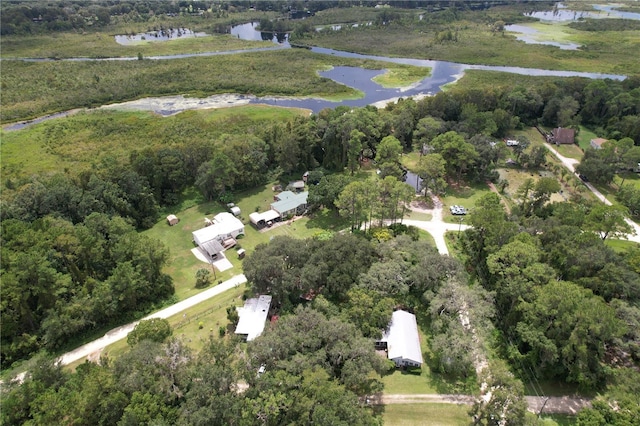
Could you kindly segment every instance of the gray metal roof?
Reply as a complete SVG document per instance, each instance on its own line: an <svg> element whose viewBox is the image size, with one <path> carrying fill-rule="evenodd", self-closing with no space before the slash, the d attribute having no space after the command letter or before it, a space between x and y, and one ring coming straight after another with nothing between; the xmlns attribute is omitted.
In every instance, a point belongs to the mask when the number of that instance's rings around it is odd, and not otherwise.
<svg viewBox="0 0 640 426"><path fill-rule="evenodd" d="M237 308L239 316L239 321L234 334L247 335L247 341L250 341L261 335L264 329L268 314L272 297L269 295L262 295L257 298L247 299L243 307L241 308Z"/></svg>
<svg viewBox="0 0 640 426"><path fill-rule="evenodd" d="M296 194L290 191L285 191L278 195L279 201L272 203L271 206L272 209L277 211L281 214L292 210L297 208L302 205L306 205L307 203L308 191L303 192Z"/></svg>
<svg viewBox="0 0 640 426"><path fill-rule="evenodd" d="M421 364L423 363L416 317L411 313L401 310L393 312L391 322L388 329L383 335L382 341L387 341L388 359L403 359L412 361Z"/></svg>

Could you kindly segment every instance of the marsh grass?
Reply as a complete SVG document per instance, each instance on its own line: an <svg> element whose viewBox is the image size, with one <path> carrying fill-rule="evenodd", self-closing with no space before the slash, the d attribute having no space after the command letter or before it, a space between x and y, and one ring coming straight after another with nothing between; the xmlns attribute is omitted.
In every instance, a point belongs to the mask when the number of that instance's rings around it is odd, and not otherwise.
<svg viewBox="0 0 640 426"><path fill-rule="evenodd" d="M131 151L170 145L187 141L194 143L210 141L225 133L252 133L269 123L291 119L307 112L299 109L289 109L256 105L247 105L238 107L185 112L169 117L162 117L146 112L125 112L114 110L94 110L59 119L52 120L17 131L2 131L0 149L4 178L29 176L33 174L70 170L81 170L111 159L128 162ZM179 210L188 207L184 204Z"/></svg>
<svg viewBox="0 0 640 426"><path fill-rule="evenodd" d="M1 81L3 106L0 117L1 122L10 122L37 117L49 113L68 110L80 107L92 107L151 96L182 95L200 97L225 93L251 94L257 96L275 95L280 96L317 97L335 100L362 97L361 93L349 87L319 76L317 72L335 66L351 66L372 69L387 69L388 63L312 53L304 49L277 50L279 51L243 53L211 57L198 57L168 60L116 61L89 61L81 62L65 61L43 62L2 61Z"/></svg>
<svg viewBox="0 0 640 426"><path fill-rule="evenodd" d="M374 77L373 80L384 87L388 88L401 87L405 87L418 82L431 75L431 69L429 68L416 67L412 66L400 66L394 65L393 67L389 67L384 74Z"/></svg>
<svg viewBox="0 0 640 426"><path fill-rule="evenodd" d="M632 74L640 72L640 63L629 56L628 52L640 50L640 39L638 31L617 31L595 32L580 31L565 27L544 27L546 33L576 42L584 46L578 50L564 50L551 46L524 43L516 40L515 36L507 33L501 34L493 32L486 23L469 20L458 20L447 26L422 26L416 23L412 25L390 25L379 28L375 26L341 30L338 37L327 32L319 32L306 42L339 50L354 51L359 53L444 60L470 64L505 65L534 68ZM442 41L438 39L438 32L449 30L455 34L455 41Z"/></svg>
<svg viewBox="0 0 640 426"><path fill-rule="evenodd" d="M129 45L121 45L116 42L113 33L55 33L44 35L20 36L3 36L0 45L2 58L59 58L82 57L96 58L115 57L136 57L140 53L144 57L190 53L213 52L270 47L275 47L274 43L267 41L251 41L241 40L230 35L211 35L163 41L155 41L149 40Z"/></svg>

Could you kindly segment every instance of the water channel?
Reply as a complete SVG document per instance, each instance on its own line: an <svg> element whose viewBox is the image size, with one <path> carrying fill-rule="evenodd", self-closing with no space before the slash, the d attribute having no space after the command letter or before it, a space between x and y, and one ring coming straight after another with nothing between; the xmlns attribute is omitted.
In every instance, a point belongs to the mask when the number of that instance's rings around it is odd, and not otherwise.
<svg viewBox="0 0 640 426"><path fill-rule="evenodd" d="M355 89L363 93L363 98L339 101L331 101L318 98L287 98L274 96L258 97L247 95L225 95L199 99L183 98L176 96L149 98L109 105L108 107L150 111L163 115L172 115L186 110L212 108L250 103L307 109L315 113L325 108L334 108L341 105L359 107L373 104L379 106L402 97L419 97L432 95L440 91L442 86L454 82L463 76L466 70L495 71L533 76L580 77L596 79L610 78L622 81L626 76L609 74L548 70L503 66L471 65L440 61L365 55L312 46L310 51L319 54L351 58L366 59L399 64L404 64L431 68L432 72L430 76L407 88L385 88L372 81L373 77L382 74L385 70L370 70L354 67L337 66L330 70L319 72L319 75ZM271 35L274 45L270 47L237 51L211 52L157 56L151 56L146 59L154 60L168 60L193 57L224 55L291 48L286 37ZM256 29L256 23L249 23L234 27L231 33L240 38L252 40L261 40L265 37ZM69 112L62 112L52 115L10 125L3 129L7 130L17 130L42 121L66 116ZM130 60L138 60L134 56L124 58L70 58L64 60L75 61ZM30 61L47 61L50 59L23 59Z"/></svg>

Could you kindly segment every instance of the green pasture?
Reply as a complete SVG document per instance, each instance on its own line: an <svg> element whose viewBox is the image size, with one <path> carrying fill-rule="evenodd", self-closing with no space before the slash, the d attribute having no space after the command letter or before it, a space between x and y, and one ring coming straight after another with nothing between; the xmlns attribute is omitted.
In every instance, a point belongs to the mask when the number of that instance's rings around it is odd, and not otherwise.
<svg viewBox="0 0 640 426"><path fill-rule="evenodd" d="M598 135L582 126L578 128L580 129L577 136L576 135L576 140L579 146L583 151L587 150L590 146L590 140L600 137Z"/></svg>
<svg viewBox="0 0 640 426"><path fill-rule="evenodd" d="M572 158L577 160L581 160L584 154L583 150L579 146L575 145L570 145L558 145L554 147L561 155L568 158ZM548 154L551 155L553 154Z"/></svg>
<svg viewBox="0 0 640 426"><path fill-rule="evenodd" d="M398 426L456 426L469 424L472 420L468 413L470 407L466 405L431 403L425 403L423 404L392 404L384 406L383 419L385 425Z"/></svg>

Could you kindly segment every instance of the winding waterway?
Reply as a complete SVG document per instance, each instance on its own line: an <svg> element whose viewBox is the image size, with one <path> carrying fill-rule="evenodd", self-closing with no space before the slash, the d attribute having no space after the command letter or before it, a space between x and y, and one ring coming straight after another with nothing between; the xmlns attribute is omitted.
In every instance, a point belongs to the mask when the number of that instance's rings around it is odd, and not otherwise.
<svg viewBox="0 0 640 426"><path fill-rule="evenodd" d="M472 65L449 62L408 58L397 58L353 53L318 47L312 47L311 52L324 55L372 60L431 68L432 72L430 76L407 88L385 88L372 81L373 77L382 74L385 70L369 70L361 68L339 66L327 71L318 72L321 76L353 88L363 93L362 98L339 101L332 101L316 98L287 98L274 96L260 97L237 95L222 95L223 99L219 96L201 99L182 98L174 96L151 98L114 104L107 107L150 111L163 115L171 115L187 110L213 108L251 103L308 109L315 113L325 108L334 108L342 105L356 107L371 105L379 105L403 97L414 97L429 96L439 92L444 85L454 82L463 76L466 70L496 71L533 76L580 77L595 79L609 79L623 80L627 76L620 75L567 71L560 71L504 66ZM185 58L224 55L291 48L287 40L280 42L276 39L273 47L234 51L194 53L146 57L151 60L171 60ZM47 116L6 126L4 130L18 130L45 120L67 116L70 112L61 112ZM79 61L138 60L135 56L122 58L70 58L62 60ZM244 30L257 32L254 24L244 24ZM24 61L49 61L50 59L30 59ZM240 35L245 33L238 32L234 35Z"/></svg>

